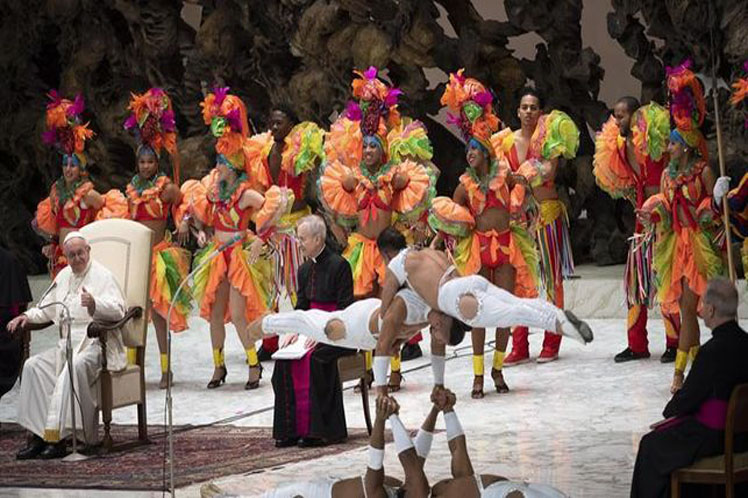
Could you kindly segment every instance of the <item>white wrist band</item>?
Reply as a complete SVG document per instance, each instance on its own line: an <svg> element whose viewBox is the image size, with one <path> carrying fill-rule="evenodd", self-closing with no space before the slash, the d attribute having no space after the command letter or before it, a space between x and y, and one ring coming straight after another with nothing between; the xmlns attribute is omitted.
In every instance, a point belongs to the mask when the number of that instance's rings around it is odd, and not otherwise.
<svg viewBox="0 0 748 498"><path fill-rule="evenodd" d="M373 361L373 387L379 387L387 385L387 375L391 357L389 356L374 356Z"/></svg>
<svg viewBox="0 0 748 498"><path fill-rule="evenodd" d="M433 439L433 433L427 431L421 428L418 432L413 442L414 442L415 449L418 456L425 459L428 455L430 451Z"/></svg>
<svg viewBox="0 0 748 498"><path fill-rule="evenodd" d="M384 449L380 449L369 446L368 449L369 462L368 467L373 470L379 470L383 468Z"/></svg>
<svg viewBox="0 0 748 498"><path fill-rule="evenodd" d="M433 381L434 385L444 385L445 363L445 356L438 356L432 354L432 367Z"/></svg>
<svg viewBox="0 0 748 498"><path fill-rule="evenodd" d="M463 429L458 418L457 417L456 413L453 411L444 414L444 419L446 427L447 439L449 441L460 436L464 435Z"/></svg>
<svg viewBox="0 0 748 498"><path fill-rule="evenodd" d="M413 443L410 437L398 416L394 414L389 417L390 426L398 455L399 454L413 447Z"/></svg>

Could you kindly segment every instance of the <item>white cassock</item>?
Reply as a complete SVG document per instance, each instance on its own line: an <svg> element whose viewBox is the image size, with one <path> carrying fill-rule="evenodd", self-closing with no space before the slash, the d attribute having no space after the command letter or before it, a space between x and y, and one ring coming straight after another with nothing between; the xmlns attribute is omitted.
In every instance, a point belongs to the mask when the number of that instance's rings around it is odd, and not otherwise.
<svg viewBox="0 0 748 498"><path fill-rule="evenodd" d="M59 272L50 291L39 305L58 301L66 303L71 315L71 338L76 399L76 426L79 434L88 444L98 442L98 410L99 388L98 378L102 365L99 339L87 338L87 327L94 319L115 321L123 318L126 311L125 298L112 273L99 263L91 260L87 269L80 275L75 275L69 266ZM23 370L18 408L18 423L47 442L57 442L71 434L70 391L70 379L65 358L66 337L62 337L55 348L33 356L26 361ZM120 331L108 332L107 345L107 369L115 371L126 368L126 354ZM32 323L60 322L63 310L62 306L51 306L43 309L35 307L25 312ZM81 305L81 295L83 287L95 298L95 316L90 316L87 309Z"/></svg>

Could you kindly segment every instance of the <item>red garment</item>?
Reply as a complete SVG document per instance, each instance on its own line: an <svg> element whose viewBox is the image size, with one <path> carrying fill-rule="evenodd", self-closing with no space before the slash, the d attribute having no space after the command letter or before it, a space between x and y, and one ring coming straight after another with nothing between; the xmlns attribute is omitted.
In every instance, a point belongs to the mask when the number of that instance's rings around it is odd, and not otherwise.
<svg viewBox="0 0 748 498"><path fill-rule="evenodd" d="M478 239L480 246L481 265L486 268L493 269L500 267L502 265L510 263L511 232L508 229L501 232L495 230L491 230L487 232L475 231L476 235Z"/></svg>

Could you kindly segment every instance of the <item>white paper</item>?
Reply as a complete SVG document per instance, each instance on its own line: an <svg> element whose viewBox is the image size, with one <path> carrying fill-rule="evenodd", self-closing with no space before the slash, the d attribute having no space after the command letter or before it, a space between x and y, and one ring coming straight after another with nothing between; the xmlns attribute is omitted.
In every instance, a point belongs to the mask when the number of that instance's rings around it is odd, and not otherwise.
<svg viewBox="0 0 748 498"><path fill-rule="evenodd" d="M273 354L272 354L271 358L275 360L292 360L301 359L311 348L304 347L307 339L304 335L299 335L296 341L280 349Z"/></svg>

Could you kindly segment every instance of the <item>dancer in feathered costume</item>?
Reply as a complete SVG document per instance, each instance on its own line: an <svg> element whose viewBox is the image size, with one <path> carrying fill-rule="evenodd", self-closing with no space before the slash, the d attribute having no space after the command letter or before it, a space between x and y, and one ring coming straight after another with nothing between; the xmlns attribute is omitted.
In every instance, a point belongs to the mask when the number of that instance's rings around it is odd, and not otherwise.
<svg viewBox="0 0 748 498"><path fill-rule="evenodd" d="M319 201L337 226L332 229L346 247L343 254L352 266L355 298L360 299L379 296L385 275L385 264L375 242L384 229L392 225L394 215L418 220L434 194L435 184L428 168L408 158L398 162L389 157L387 138L389 132L402 121L397 108L399 89L391 88L377 77L378 70L372 66L365 72L354 71L357 76L352 83L352 93L355 100L350 102L345 112L332 125L325 139L326 158L318 181ZM397 391L400 384L399 355L392 365L393 374L389 386Z"/></svg>
<svg viewBox="0 0 748 498"><path fill-rule="evenodd" d="M176 139L176 129L171 100L161 88L152 88L140 95L132 94L128 109L132 111L123 126L134 134L136 141L137 174L133 176L126 189L127 207L130 219L137 221L152 229L155 235L151 266L150 294L151 306L150 316L155 328L160 355L161 377L159 387L165 389L171 372L167 356L167 315L177 288L189 272L190 262L190 252L172 243L167 224L170 209L179 205L182 196L178 185L179 163ZM187 328L187 319L191 306L190 292L182 291L175 301L168 327L171 331L180 332ZM174 180L160 171L159 164L162 150L166 150L172 159ZM129 348L128 355L134 354L135 350Z"/></svg>
<svg viewBox="0 0 748 498"><path fill-rule="evenodd" d="M231 321L235 326L246 353L250 376L244 388L253 389L259 386L261 369L253 343L245 332L247 323L271 309L275 293L272 257L262 253L282 217L290 211L294 198L290 190L275 186L262 193L253 188L248 173L249 166L247 113L244 103L237 97L228 93L229 88L217 88L201 103L204 120L216 138L216 167L200 181L190 179L181 186L183 197L176 219L180 221L180 233L187 233L189 220L198 227L198 242L203 248L194 256L193 267L203 267L194 277L193 295L200 304L200 315L210 323L214 363L214 374L207 388L216 388L224 382L227 374L224 357L225 323ZM214 251L227 242L231 245L220 254ZM253 233L249 228L250 221L254 221L257 233ZM205 233L209 227L213 234L211 241Z"/></svg>
<svg viewBox="0 0 748 498"><path fill-rule="evenodd" d="M668 111L654 102L642 107L634 97L623 97L614 105L614 112L597 135L593 173L599 186L614 198L623 198L631 202L636 210L641 209L646 199L658 192L663 169L667 163L667 142L670 130ZM638 220L630 244L624 279L628 308L627 330L628 334L628 347L614 357L617 363L650 357L646 330L648 310L654 303L654 291L652 268L652 257L653 233L644 231L642 224ZM681 317L676 314L670 314L662 310L666 334L666 349L661 358L662 363L675 361Z"/></svg>
<svg viewBox="0 0 748 498"><path fill-rule="evenodd" d="M311 213L309 202L311 196L308 187L309 180L324 157L324 132L317 124L310 122L299 122L294 112L284 105L277 105L272 108L269 119L270 131L252 136L248 141L250 180L254 188L262 193L274 185L287 188L293 192L295 199L291 212L280 220L275 241L278 245L275 255L274 268L278 291L284 289L295 306L296 300L298 267L304 262L300 246L294 235L294 231L298 220ZM262 346L258 353L261 361L267 360L278 348L278 337L264 337ZM280 296L280 291L274 297L274 308L277 309Z"/></svg>
<svg viewBox="0 0 748 498"><path fill-rule="evenodd" d="M541 280L548 300L563 310L563 279L575 273L569 234L569 221L565 205L560 201L555 181L560 158L570 159L575 156L579 143L579 132L573 120L563 112L555 110L543 115L544 99L539 92L531 88L524 88L520 94L520 104L517 112L522 126L516 131L506 128L492 137L492 143L502 162L508 163L510 170L526 177L532 190L533 200L539 202L539 215L533 222L540 263ZM512 350L504 362L508 367L529 361L528 331L526 327L516 327L512 333ZM561 336L546 331L541 352L537 359L538 364L558 359ZM523 185L518 192L524 192L527 187Z"/></svg>
<svg viewBox="0 0 748 498"><path fill-rule="evenodd" d="M658 300L666 313L674 314L679 311L682 321L671 392L676 392L682 386L689 355L693 358L698 351L700 334L697 316L708 280L722 273L724 268L716 237L720 222L713 210L711 196L715 181L714 175L708 165L706 142L699 128L706 114L702 85L690 69L690 61L677 67L667 69L667 80L670 97L670 112L673 126L668 147L669 163L662 177L660 193L649 198L638 213L644 225L656 225L656 242L654 246L653 264Z"/></svg>
<svg viewBox="0 0 748 498"><path fill-rule="evenodd" d="M440 102L449 108L449 122L458 126L466 142L466 158L468 165L452 198L437 197L432 204L429 221L433 229L439 232L435 245L443 238L458 270L462 276L479 273L496 285L521 297L537 297L538 261L533 242L521 224L512 222L512 218L519 219L523 217L528 206L524 191L506 163L498 160L495 150L491 143L491 136L499 128L499 120L493 110L491 93L476 79L464 77L462 69L452 75ZM474 378L472 398L483 398L484 351L485 329L472 329ZM497 393L508 392L508 387L503 377L502 369L509 333L509 329L497 329L495 348L491 373Z"/></svg>
<svg viewBox="0 0 748 498"><path fill-rule="evenodd" d="M87 160L85 153L85 142L94 136L94 132L88 128L88 123L81 123L81 116L85 108L83 97L79 93L73 101L64 98L54 89L47 95L50 99L46 111L46 130L42 135L43 142L57 149L62 156L62 176L52 185L49 196L38 204L33 225L38 232L51 241L41 249L49 261L49 270L52 277L67 265L60 243L70 231L74 231L101 217L124 217L126 212L121 205L116 206L110 201L111 210L107 210L107 200L115 201L119 191L110 191L103 195L95 190L86 170Z"/></svg>
<svg viewBox="0 0 748 498"><path fill-rule="evenodd" d="M720 177L715 184L714 191L715 208L720 214L723 208L722 201L726 197L729 207L731 232L742 241L741 256L744 273L748 279L748 173L744 174L737 187L731 190L729 189L730 177ZM729 103L738 108L748 95L748 60L742 65L742 77L732 84L734 90ZM748 131L748 116L745 122L745 127Z"/></svg>

